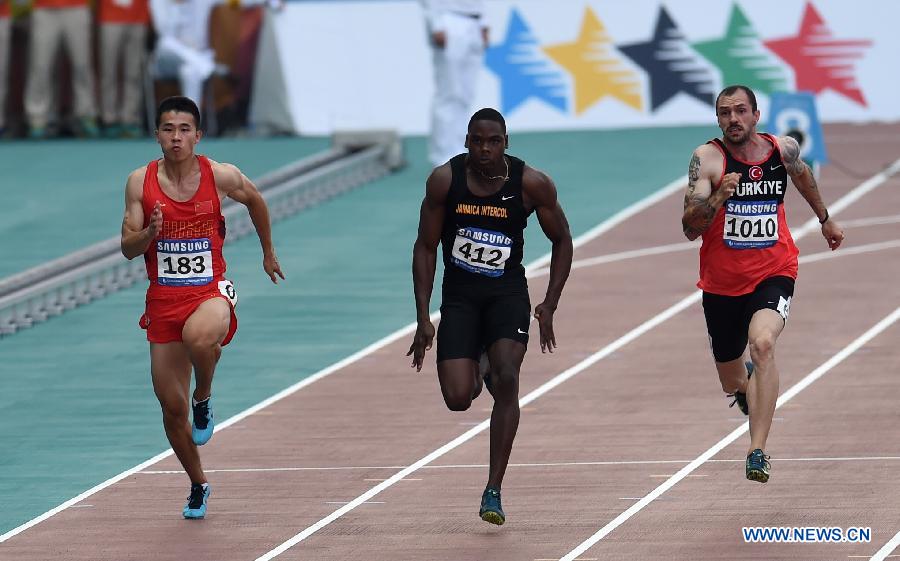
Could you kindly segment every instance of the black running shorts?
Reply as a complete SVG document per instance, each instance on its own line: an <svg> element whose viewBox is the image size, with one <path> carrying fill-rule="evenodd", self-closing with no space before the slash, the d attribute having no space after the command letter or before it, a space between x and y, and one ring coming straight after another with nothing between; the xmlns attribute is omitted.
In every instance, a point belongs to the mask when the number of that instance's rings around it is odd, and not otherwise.
<svg viewBox="0 0 900 561"><path fill-rule="evenodd" d="M442 292L441 318L437 333L437 361L461 358L469 358L477 361L483 350L499 339L511 339L527 345L531 314L531 308L527 285L524 279L520 282L512 283L444 284Z"/></svg>
<svg viewBox="0 0 900 561"><path fill-rule="evenodd" d="M790 304L794 289L794 280L784 276L776 276L765 279L750 293L738 296L726 296L703 292L703 308L712 352L716 362L725 362L741 358L748 342L748 332L751 319L755 312L762 309L771 309L779 313L786 323L790 309Z"/></svg>

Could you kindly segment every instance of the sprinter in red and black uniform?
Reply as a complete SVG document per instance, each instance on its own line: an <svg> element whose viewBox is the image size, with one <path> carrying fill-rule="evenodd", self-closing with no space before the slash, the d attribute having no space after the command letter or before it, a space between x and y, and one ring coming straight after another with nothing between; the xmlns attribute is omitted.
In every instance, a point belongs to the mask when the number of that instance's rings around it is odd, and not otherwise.
<svg viewBox="0 0 900 561"><path fill-rule="evenodd" d="M481 109L470 118L466 140L467 152L434 169L426 184L426 193L421 208L418 237L413 250L413 276L418 327L408 355L413 355L412 366L421 371L426 349L431 347L436 331L428 315L439 242L443 248L444 272L440 328L437 334L437 371L446 406L453 411L467 410L486 382L495 401L491 418L490 473L478 515L485 521L500 525L506 520L500 503L500 490L519 420L518 379L528 340L531 308L522 260L523 232L529 215L534 211L545 234L552 243L549 283L544 301L535 307L534 314L538 321L542 352L554 350L553 315L570 270L573 248L567 220L557 200L557 192L551 178L504 152L508 145L505 120L495 109ZM485 349L491 370L485 374L479 372L479 359Z"/></svg>
<svg viewBox="0 0 900 561"><path fill-rule="evenodd" d="M775 345L788 317L798 269L798 251L788 228L783 204L788 175L819 219L823 236L832 250L839 248L844 236L842 229L830 218L810 169L801 159L799 145L792 137L776 137L756 131L759 113L754 92L745 86L735 85L724 89L716 98L716 113L723 136L699 147L694 151L689 168L689 181L684 201L683 232L691 241L702 235L699 288L703 290L703 307L713 354L722 387L749 417L751 441L745 465L746 478L765 483L769 477L769 458L764 451L779 391L779 377L774 358ZM749 360L744 358L749 343Z"/></svg>
<svg viewBox="0 0 900 561"><path fill-rule="evenodd" d="M150 344L151 374L154 390L162 408L165 431L172 448L191 480L191 492L182 514L186 518L205 517L210 490L200 462L197 446L206 443L212 435L214 423L210 396L213 374L223 346L231 340L238 326L234 310L238 298L233 284L225 278L225 261L222 255L226 224L221 213L221 201L226 196L246 205L262 246L264 270L274 283L283 276L273 248L267 206L255 186L233 165L215 162L193 152L201 137L199 111L195 103L186 97L171 97L162 101L156 113L156 135L164 157L138 169L129 176L126 187L126 203L121 242L122 253L129 259L144 255L149 282L145 312L139 320ZM189 396L192 369L195 377L194 396ZM193 424L188 422L189 402L193 410Z"/></svg>

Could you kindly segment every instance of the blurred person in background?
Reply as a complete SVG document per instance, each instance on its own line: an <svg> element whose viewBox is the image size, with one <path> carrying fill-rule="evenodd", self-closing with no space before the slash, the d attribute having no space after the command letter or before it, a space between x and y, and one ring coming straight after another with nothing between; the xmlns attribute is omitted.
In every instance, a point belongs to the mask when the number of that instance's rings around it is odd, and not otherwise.
<svg viewBox="0 0 900 561"><path fill-rule="evenodd" d="M101 112L105 136L112 138L142 136L142 89L148 25L150 20L148 0L98 0L98 19L100 35L100 90ZM120 62L122 67L121 80L121 96L119 86L119 68Z"/></svg>
<svg viewBox="0 0 900 561"><path fill-rule="evenodd" d="M0 138L6 137L6 104L8 89L8 80L11 45L10 41L11 35L10 0L0 0Z"/></svg>
<svg viewBox="0 0 900 561"><path fill-rule="evenodd" d="M29 137L37 139L49 137L51 101L58 96L55 74L58 50L61 44L65 47L70 62L75 121L73 131L77 136L93 138L100 135L96 120L97 112L95 93L94 71L91 61L91 15L88 0L34 0L34 8L31 15L30 44L25 95L25 110L29 128Z"/></svg>
<svg viewBox="0 0 900 561"><path fill-rule="evenodd" d="M214 51L210 48L209 33L209 20L213 7L223 2L219 0L150 0L150 9L152 21L158 37L155 52L156 74L162 77L169 76L178 77L183 95L189 98L202 107L203 88L206 81L213 75L229 76L230 70L225 64L216 63ZM283 6L283 0L229 0L229 3L246 6L264 4L277 9Z"/></svg>
<svg viewBox="0 0 900 561"><path fill-rule="evenodd" d="M488 44L488 27L483 23L484 9L484 0L421 0L424 9L429 39L432 48L435 89L432 107L431 129L428 150L429 162L435 167L443 164L459 153L465 143L466 125L475 95L477 77L481 67L485 49Z"/></svg>

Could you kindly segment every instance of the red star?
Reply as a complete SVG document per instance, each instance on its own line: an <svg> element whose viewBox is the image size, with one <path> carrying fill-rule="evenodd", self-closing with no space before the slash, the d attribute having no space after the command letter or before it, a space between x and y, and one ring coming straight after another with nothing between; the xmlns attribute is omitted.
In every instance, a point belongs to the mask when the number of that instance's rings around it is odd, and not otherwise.
<svg viewBox="0 0 900 561"><path fill-rule="evenodd" d="M836 40L821 16L811 3L807 3L805 11L798 35L791 38L764 41L765 45L793 67L796 75L796 87L798 91L809 91L817 93L830 88L863 105L867 105L855 79L853 61L862 58L864 49L871 46L871 40Z"/></svg>

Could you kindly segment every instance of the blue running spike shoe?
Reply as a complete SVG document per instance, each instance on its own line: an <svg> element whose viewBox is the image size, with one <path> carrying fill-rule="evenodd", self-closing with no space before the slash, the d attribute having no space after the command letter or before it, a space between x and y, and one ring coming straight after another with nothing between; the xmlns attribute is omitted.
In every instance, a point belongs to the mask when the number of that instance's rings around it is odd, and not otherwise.
<svg viewBox="0 0 900 561"><path fill-rule="evenodd" d="M764 453L761 449L755 449L746 457L746 479L766 483L769 479L770 463L769 461L770 457Z"/></svg>
<svg viewBox="0 0 900 561"><path fill-rule="evenodd" d="M183 510L183 517L186 519L200 519L204 518L207 510L207 503L211 490L210 484L192 484L189 495L187 499L188 501Z"/></svg>
<svg viewBox="0 0 900 561"><path fill-rule="evenodd" d="M727 394L727 397L733 397L734 399L728 407L732 407L737 404L741 412L745 415L749 415L749 408L745 392L736 391L732 394ZM755 367L751 361L746 361L745 364L748 374L748 380L752 375Z"/></svg>
<svg viewBox="0 0 900 561"><path fill-rule="evenodd" d="M483 494L479 514L482 520L499 526L505 522L505 515L502 509L500 491L493 487L487 487Z"/></svg>
<svg viewBox="0 0 900 561"><path fill-rule="evenodd" d="M199 446L203 445L209 441L213 433L214 429L213 411L211 405L211 397L206 399L193 405L192 441Z"/></svg>

